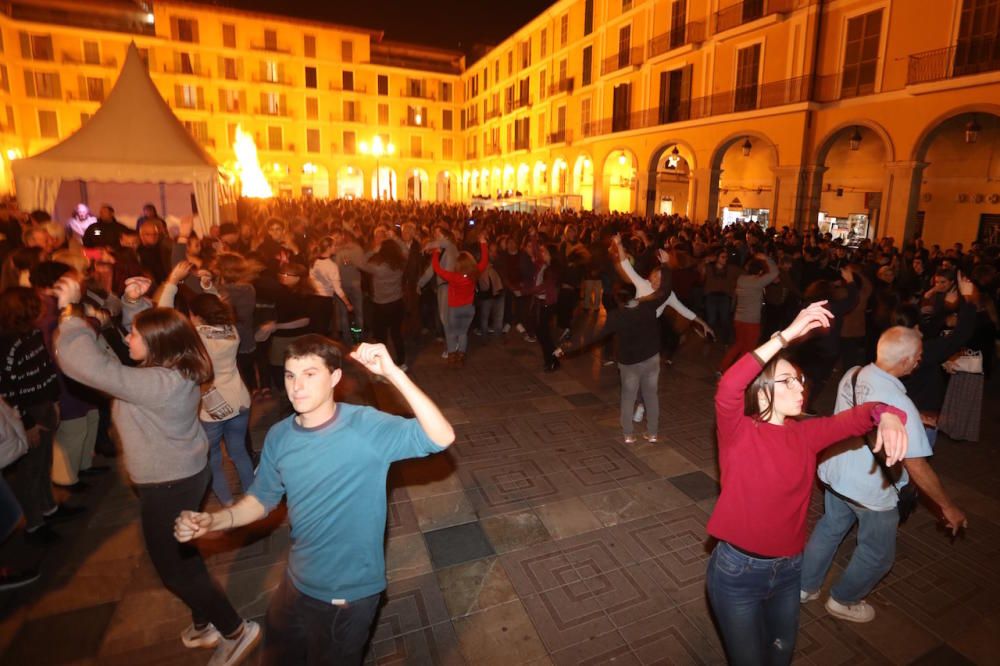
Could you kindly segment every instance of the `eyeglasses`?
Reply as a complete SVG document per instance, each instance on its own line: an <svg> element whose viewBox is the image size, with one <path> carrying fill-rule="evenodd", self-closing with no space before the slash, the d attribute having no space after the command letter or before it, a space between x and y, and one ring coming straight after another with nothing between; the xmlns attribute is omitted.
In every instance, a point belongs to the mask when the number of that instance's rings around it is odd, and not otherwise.
<svg viewBox="0 0 1000 666"><path fill-rule="evenodd" d="M788 389L793 389L797 386L805 389L806 379L804 376L796 376L792 375L781 379L776 379L770 380L770 383L775 384L783 384Z"/></svg>
<svg viewBox="0 0 1000 666"><path fill-rule="evenodd" d="M302 277L296 274L284 273L282 273L277 274L281 277L297 278L296 279Z"/></svg>

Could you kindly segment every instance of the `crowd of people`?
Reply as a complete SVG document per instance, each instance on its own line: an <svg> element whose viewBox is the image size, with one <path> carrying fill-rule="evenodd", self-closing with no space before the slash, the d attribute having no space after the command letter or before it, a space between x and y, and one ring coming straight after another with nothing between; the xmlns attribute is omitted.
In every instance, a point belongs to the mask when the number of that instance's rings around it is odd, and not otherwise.
<svg viewBox="0 0 1000 666"><path fill-rule="evenodd" d="M443 451L455 436L437 408L406 376L410 366L438 351L455 373L495 338L517 335L538 347L540 370L558 373L561 360L594 349L621 373L621 441L631 445L643 420L647 442L660 442L658 376L690 332L722 347L716 405L722 494L708 527L717 544L709 564L708 595L732 663L786 663L792 656L800 604L816 599L836 549L855 521L861 525L858 547L825 604L832 616L863 623L875 616L864 598L893 565L898 498L914 485L937 506L953 532L967 523L928 463L939 429L958 439L977 439L984 376L992 370L997 331L1000 249L977 244L944 248L886 238L850 246L815 231L695 223L678 216L642 217L569 211L519 212L447 204L307 199L241 200L237 219L198 235L194 217L165 220L148 204L133 228L117 221L112 205L76 207L70 220L54 220L44 211L21 213L12 202L0 211L0 388L5 440L24 444L3 460L10 486L0 480L0 534L41 549L60 540L53 525L85 516L86 478L109 471L105 461L121 452L140 501L145 544L164 585L192 609L192 623L181 638L188 647L219 646L211 664L238 663L262 635L256 624L240 618L188 542L211 530L236 528L262 518L286 497L295 540L288 575L268 614L264 652L270 663L296 663L308 650L347 662L359 661L384 582L381 536L357 521L384 505L384 473L391 461ZM346 353L402 392L417 419L398 419L332 401ZM249 412L261 400L276 400L287 417L271 429L259 459L248 438ZM826 513L808 540L804 518L819 459ZM834 417L811 419L836 369L856 369L839 380ZM37 565L0 568L0 589L27 584L38 578ZM343 642L298 639L314 622L343 624ZM351 456L302 453L333 434L350 445ZM342 507L336 530L317 525L316 517L333 504ZM345 543L371 563L358 572L345 562ZM239 489L231 488L222 470L226 455L237 470ZM223 510L200 512L209 487ZM875 428L879 435L869 448L851 439ZM870 456L885 448L887 482ZM332 470L345 481L326 487L317 474Z"/></svg>

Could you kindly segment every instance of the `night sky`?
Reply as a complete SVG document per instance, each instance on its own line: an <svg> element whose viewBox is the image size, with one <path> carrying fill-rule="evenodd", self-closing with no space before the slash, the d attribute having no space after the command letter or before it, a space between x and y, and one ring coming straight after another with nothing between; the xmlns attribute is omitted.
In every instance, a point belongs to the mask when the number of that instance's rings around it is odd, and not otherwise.
<svg viewBox="0 0 1000 666"><path fill-rule="evenodd" d="M205 3L332 22L384 30L386 39L412 42L469 52L475 44L497 44L552 4L552 0L251 0L200 0Z"/></svg>

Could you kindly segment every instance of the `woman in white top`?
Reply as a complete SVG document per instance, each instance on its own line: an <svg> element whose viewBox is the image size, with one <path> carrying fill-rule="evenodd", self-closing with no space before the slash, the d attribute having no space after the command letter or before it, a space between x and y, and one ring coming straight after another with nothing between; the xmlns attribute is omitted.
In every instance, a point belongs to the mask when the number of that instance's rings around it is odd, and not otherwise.
<svg viewBox="0 0 1000 666"><path fill-rule="evenodd" d="M310 269L310 277L316 289L318 295L330 298L337 297L340 303L330 300L334 313L342 308L348 313L353 312L353 305L343 289L339 267L333 256L335 248L333 241L330 237L324 237L318 241L314 249L315 259ZM339 321L344 318L335 315L330 322ZM332 331L324 331L324 333L332 334Z"/></svg>

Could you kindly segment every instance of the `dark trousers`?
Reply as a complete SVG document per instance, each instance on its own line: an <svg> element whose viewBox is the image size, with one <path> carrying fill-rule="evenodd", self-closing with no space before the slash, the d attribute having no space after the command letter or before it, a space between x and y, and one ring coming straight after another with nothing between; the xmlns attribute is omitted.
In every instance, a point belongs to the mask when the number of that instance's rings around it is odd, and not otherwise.
<svg viewBox="0 0 1000 666"><path fill-rule="evenodd" d="M544 365L549 365L553 363L554 359L552 355L555 349L555 343L552 334L552 323L557 311L557 305L546 305L539 301L537 305L536 333L537 339L541 347Z"/></svg>
<svg viewBox="0 0 1000 666"><path fill-rule="evenodd" d="M241 378L249 391L254 391L258 386L255 364L255 351L243 353L238 353L236 358L237 368Z"/></svg>
<svg viewBox="0 0 1000 666"><path fill-rule="evenodd" d="M210 622L225 636L239 630L242 620L226 596L209 574L201 554L193 544L177 542L173 535L174 521L182 510L199 511L211 478L211 471L207 465L202 471L192 477L159 484L137 486L140 504L142 530L147 551L160 578L166 588L185 603L191 611L194 624L201 625Z"/></svg>
<svg viewBox="0 0 1000 666"><path fill-rule="evenodd" d="M271 599L266 616L262 665L266 666L315 665L358 665L362 663L365 648L381 597L379 593L338 606L315 599L301 593L285 576Z"/></svg>
<svg viewBox="0 0 1000 666"><path fill-rule="evenodd" d="M563 287L559 289L557 305L557 325L560 330L571 329L573 314L579 301L579 289L575 287Z"/></svg>
<svg viewBox="0 0 1000 666"><path fill-rule="evenodd" d="M43 514L52 510L56 505L51 488L51 471L53 460L53 443L55 431L58 426L58 419L54 403L44 403L26 408L39 426L40 440L38 444L30 447L24 455L8 468L11 473L10 486L24 513L27 529L32 530L44 524Z"/></svg>
<svg viewBox="0 0 1000 666"><path fill-rule="evenodd" d="M373 303L372 322L373 339L386 345L392 337L393 359L397 365L405 363L405 348L403 334L403 326L405 311L403 299L383 304Z"/></svg>

